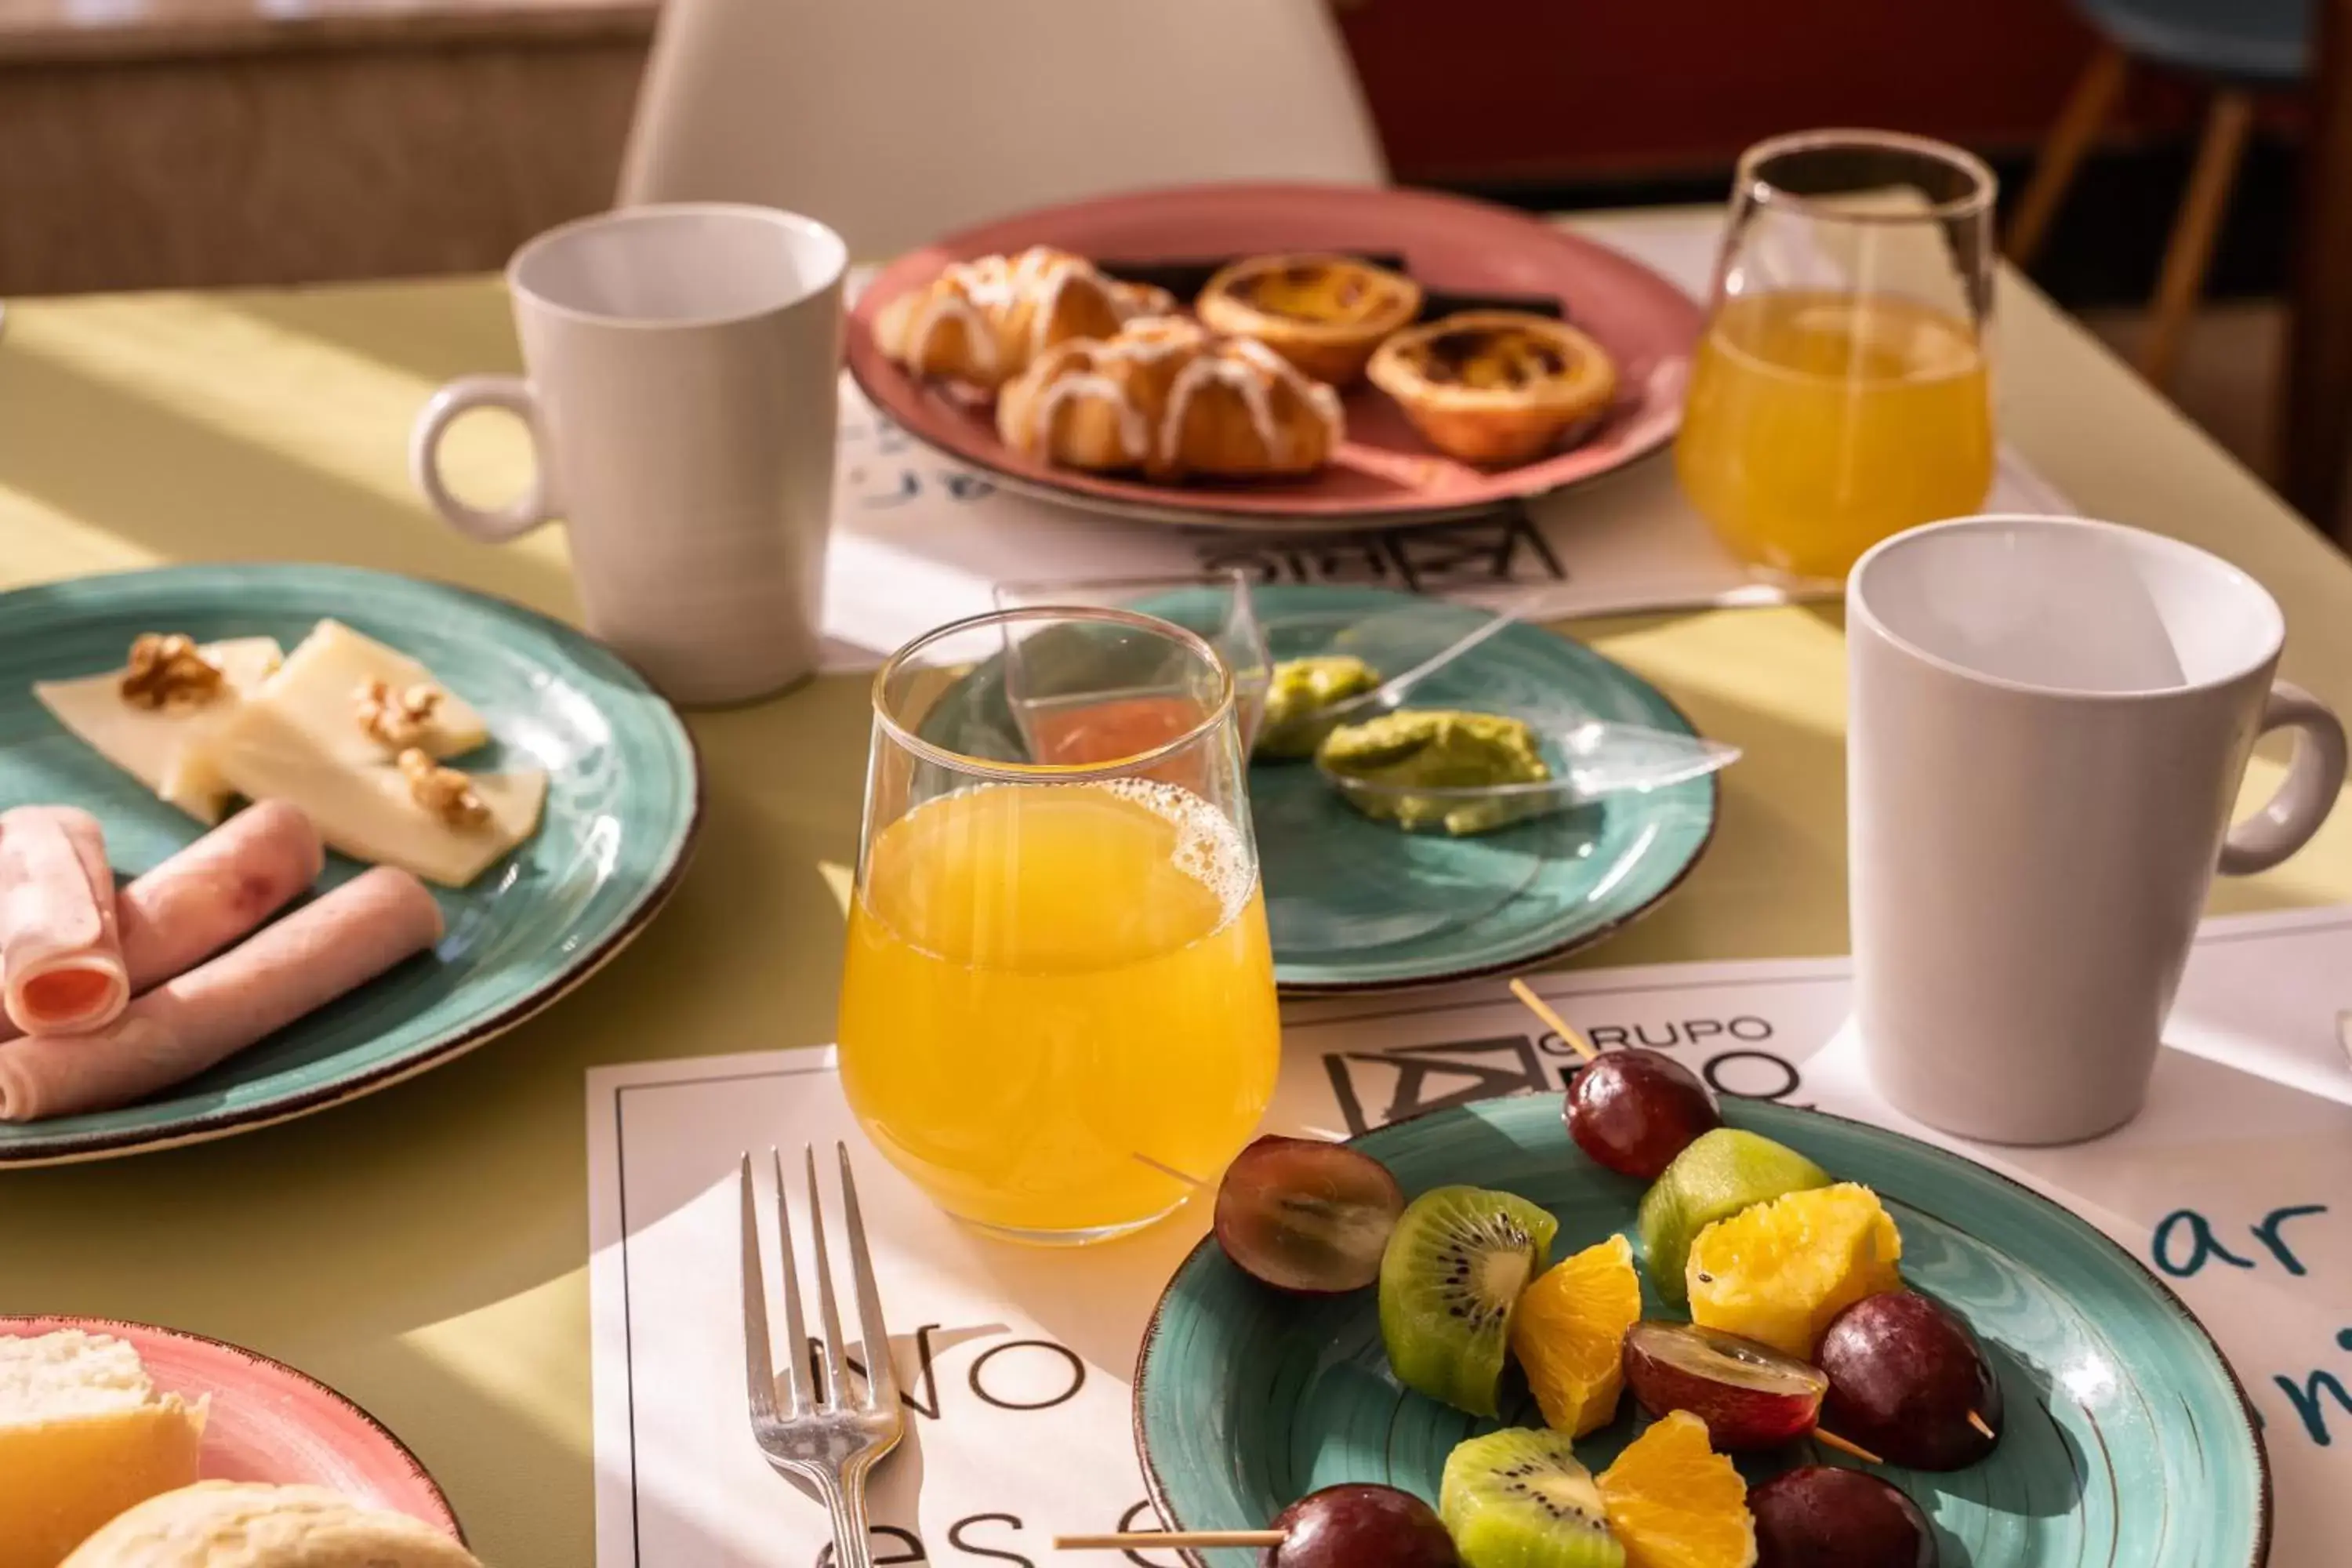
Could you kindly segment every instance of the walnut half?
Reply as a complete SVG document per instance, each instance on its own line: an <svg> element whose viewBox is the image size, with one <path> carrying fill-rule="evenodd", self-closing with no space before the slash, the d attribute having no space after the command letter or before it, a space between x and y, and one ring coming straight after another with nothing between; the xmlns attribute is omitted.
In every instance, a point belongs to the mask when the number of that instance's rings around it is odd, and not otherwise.
<svg viewBox="0 0 2352 1568"><path fill-rule="evenodd" d="M461 828L479 827L488 822L491 815L466 773L439 764L425 752L412 748L402 751L396 760L398 768L407 782L413 799L450 826Z"/></svg>
<svg viewBox="0 0 2352 1568"><path fill-rule="evenodd" d="M122 699L134 707L150 710L199 706L215 700L224 688L223 670L202 654L191 637L184 634L146 633L133 639L119 686Z"/></svg>
<svg viewBox="0 0 2352 1568"><path fill-rule="evenodd" d="M396 691L382 679L372 679L362 683L354 693L354 713L359 725L367 734L395 752L422 745L433 732L436 713L445 694L437 686L421 683Z"/></svg>

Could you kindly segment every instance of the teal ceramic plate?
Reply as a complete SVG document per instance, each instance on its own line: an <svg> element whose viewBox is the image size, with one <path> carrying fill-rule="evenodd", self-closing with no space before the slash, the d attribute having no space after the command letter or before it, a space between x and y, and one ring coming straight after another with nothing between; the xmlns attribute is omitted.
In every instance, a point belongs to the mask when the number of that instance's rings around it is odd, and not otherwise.
<svg viewBox="0 0 2352 1568"><path fill-rule="evenodd" d="M2067 1211L1966 1160L1859 1122L1753 1101L1727 1103L1727 1120L1790 1144L1838 1176L1872 1185L1886 1202L1902 1233L1906 1279L1959 1310L1985 1342L2004 1384L2006 1423L2000 1445L1979 1466L1948 1474L1885 1470L1934 1521L1944 1568L2257 1568L2266 1560L2272 1509L2266 1462L2250 1405L2213 1342L2181 1301L2119 1247ZM1175 1274L1146 1334L1137 1376L1137 1432L1151 1495L1171 1529L1259 1528L1297 1496L1341 1481L1387 1482L1434 1500L1444 1458L1455 1442L1490 1426L1399 1388L1388 1372L1371 1291L1321 1301L1283 1298L1241 1274L1209 1240ZM1642 1184L1596 1167L1567 1138L1557 1094L1491 1100L1402 1121L1354 1141L1393 1170L1408 1194L1458 1182L1520 1193L1559 1217L1554 1259L1631 1226ZM1578 1443L1579 1456L1597 1472L1632 1438L1639 1415L1628 1396L1615 1424ZM1741 1465L1752 1481L1783 1467L1832 1456L1798 1451ZM1523 1392L1504 1408L1514 1425L1538 1423ZM1212 1551L1197 1560L1241 1568L1250 1554ZM1677 1317L1648 1297L1649 1315Z"/></svg>
<svg viewBox="0 0 2352 1568"><path fill-rule="evenodd" d="M167 568L41 585L0 595L0 808L45 800L80 803L102 818L117 873L134 876L193 840L203 829L63 731L32 696L31 681L113 668L141 631L187 631L200 640L268 634L290 649L321 616L338 619L415 656L483 711L495 740L465 762L475 770L538 765L551 775L542 826L533 837L462 891L438 890L448 930L440 946L154 1100L116 1111L0 1127L0 1166L102 1157L226 1135L346 1101L454 1058L548 1005L615 953L655 913L682 872L699 816L698 772L691 742L677 715L620 660L580 634L521 607L448 586L356 570L304 563ZM322 887L356 874L356 864L331 857Z"/></svg>
<svg viewBox="0 0 2352 1568"><path fill-rule="evenodd" d="M1462 838L1404 832L1360 816L1320 780L1310 762L1259 763L1250 769L1250 796L1279 985L1287 993L1328 994L1398 988L1524 969L1600 940L1653 907L1679 883L1706 847L1716 821L1717 784L1706 777ZM1413 689L1413 704L1534 714L1576 710L1591 717L1694 734L1691 724L1657 689L1588 647L1532 625L1495 636ZM1254 585L1253 603L1276 661L1325 651L1342 630L1384 614L1412 611L1414 648L1429 652L1488 619L1488 611L1384 590L1313 585ZM994 660L982 668L924 721L925 736L970 753L1002 754L1013 728ZM1140 599L1134 607L1186 620L1180 590L1164 607Z"/></svg>

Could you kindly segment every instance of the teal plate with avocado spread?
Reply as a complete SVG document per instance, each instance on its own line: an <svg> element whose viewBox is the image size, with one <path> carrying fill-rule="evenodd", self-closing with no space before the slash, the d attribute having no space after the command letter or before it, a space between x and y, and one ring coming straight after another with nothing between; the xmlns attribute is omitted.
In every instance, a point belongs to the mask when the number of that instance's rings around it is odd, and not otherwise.
<svg viewBox="0 0 2352 1568"><path fill-rule="evenodd" d="M1280 985L1300 993L1356 991L1419 984L1519 969L1598 941L1650 909L1680 881L1707 845L1717 816L1717 784L1704 778L1465 837L1407 832L1360 815L1318 776L1311 762L1259 762L1250 769L1250 795ZM1507 627L1413 688L1407 700L1413 708L1482 710L1526 718L1572 714L1693 734L1691 724L1656 688L1587 647L1532 625ZM1417 605L1415 643L1449 641L1490 618L1486 610L1374 589L1280 585L1253 590L1275 661L1327 652L1350 628L1407 605ZM1373 647L1362 650L1383 676L1398 673Z"/></svg>
<svg viewBox="0 0 2352 1568"><path fill-rule="evenodd" d="M1463 837L1407 831L1361 816L1320 778L1311 760L1254 762L1248 786L1278 982L1285 993L1333 994L1404 987L1521 970L1601 940L1654 906L1686 875L1710 840L1718 809L1716 782L1703 777ZM1414 687L1408 700L1414 708L1486 710L1530 719L1575 715L1693 734L1691 723L1655 687L1582 645L1530 625L1507 627ZM1406 611L1414 654L1443 647L1491 617L1479 608L1377 589L1310 585L1255 585L1252 602L1276 662L1339 650L1360 653L1386 678L1410 666L1413 653L1390 657L1349 632ZM1012 729L998 660L982 664L923 721L925 736L967 752L998 754ZM1131 606L1181 621L1198 618L1181 589Z"/></svg>
<svg viewBox="0 0 2352 1568"><path fill-rule="evenodd" d="M457 762L475 773L539 766L550 776L539 830L463 889L435 889L447 929L439 945L145 1103L104 1112L0 1126L0 1168L122 1154L227 1135L340 1104L452 1059L551 1004L614 955L656 912L683 873L699 816L699 778L693 745L677 714L622 661L582 634L530 610L458 588L366 571L311 563L175 566L0 592L0 810L34 803L77 804L100 817L118 876L141 874L205 831L66 731L32 694L31 683L120 668L132 638L145 632L184 632L202 641L268 635L290 651L321 617L336 619L415 658L482 712L492 740ZM331 854L321 889L357 874L358 864Z"/></svg>
<svg viewBox="0 0 2352 1568"><path fill-rule="evenodd" d="M1788 1144L1834 1176L1874 1188L1900 1232L1904 1281L1957 1312L1981 1342L2003 1393L2000 1442L1966 1468L1935 1473L1890 1467L1875 1471L1919 1505L1937 1538L1938 1568L2263 1568L2271 1537L2272 1495L2263 1447L2243 1391L2209 1335L2180 1300L2126 1250L2078 1216L1982 1166L1895 1133L1819 1112L1732 1098L1722 1105L1727 1122ZM1399 1386L1387 1363L1372 1289L1322 1298L1285 1297L1237 1269L1209 1239L1177 1269L1147 1328L1135 1382L1136 1433L1151 1499L1171 1530L1260 1530L1293 1500L1325 1486L1360 1481L1395 1486L1435 1502L1445 1458L1461 1440L1496 1426L1541 1425L1517 1372L1506 1374L1499 1422L1471 1416ZM1557 1217L1553 1262L1621 1232L1640 1247L1634 1219L1643 1184L1600 1168L1570 1141L1558 1093L1489 1100L1397 1122L1352 1141L1393 1173L1407 1197L1457 1184L1517 1194ZM1626 1394L1612 1421L1575 1442L1576 1459L1598 1475L1647 1420ZM1796 1464L1853 1463L1805 1441L1740 1458L1751 1485ZM1211 1550L1184 1555L1211 1568L1248 1568L1256 1553ZM1644 1280L1644 1316L1683 1320Z"/></svg>

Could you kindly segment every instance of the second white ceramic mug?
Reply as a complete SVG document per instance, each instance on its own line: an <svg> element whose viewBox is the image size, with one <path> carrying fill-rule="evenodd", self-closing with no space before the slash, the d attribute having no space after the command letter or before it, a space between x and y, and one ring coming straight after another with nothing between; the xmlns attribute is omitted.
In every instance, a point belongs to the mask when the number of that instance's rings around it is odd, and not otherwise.
<svg viewBox="0 0 2352 1568"><path fill-rule="evenodd" d="M1891 1104L1921 1121L1966 1137L2024 1144L2075 1142L2116 1128L2138 1111L2212 874L2261 871L2299 849L2326 818L2346 777L2346 735L2335 714L2307 693L2273 677L2285 632L2279 606L2257 582L2218 558L2174 540L2106 523L1999 515L1938 523L1895 536L1864 556L1848 580L1850 851L1856 1018L1872 1078ZM2259 734L2287 726L2301 733L2286 780L2263 810L2232 826L2229 816Z"/></svg>
<svg viewBox="0 0 2352 1568"><path fill-rule="evenodd" d="M476 539L502 542L560 517L569 523L572 562L588 627L680 702L733 702L779 690L814 672L821 647L819 611L833 491L845 244L830 228L811 219L757 206L699 204L625 209L564 225L533 239L515 255L507 274L528 375L473 375L443 387L420 416L410 448L413 476L442 516ZM439 472L438 444L451 420L480 405L506 409L525 420L535 439L537 475L526 493L497 510L474 508L451 493Z"/></svg>

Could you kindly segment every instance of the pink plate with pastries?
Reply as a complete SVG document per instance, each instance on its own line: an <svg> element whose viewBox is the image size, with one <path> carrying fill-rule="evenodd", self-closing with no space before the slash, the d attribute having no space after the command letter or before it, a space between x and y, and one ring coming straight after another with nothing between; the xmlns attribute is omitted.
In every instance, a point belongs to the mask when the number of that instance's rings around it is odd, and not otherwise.
<svg viewBox="0 0 2352 1568"><path fill-rule="evenodd" d="M860 297L847 327L847 364L870 401L917 438L1012 488L1091 510L1165 521L1251 531L1348 530L1426 522L1490 511L1612 471L1665 446L1676 429L1702 315L1698 305L1666 279L1619 252L1521 213L1438 193L1369 187L1272 184L1200 185L1118 195L1028 212L950 235L888 264ZM1387 394L1361 382L1343 389L1344 437L1314 472L1285 479L1152 480L1137 472L1095 471L1048 462L1003 440L991 403L947 379L919 376L891 358L876 329L894 300L928 288L953 264L1045 246L1088 258L1113 279L1160 283L1189 301L1198 272L1238 258L1320 252L1371 260L1403 274L1426 292L1420 321L1462 310L1517 309L1560 319L1600 346L1617 372L1613 396L1542 450L1518 462L1469 463L1438 450Z"/></svg>
<svg viewBox="0 0 2352 1568"><path fill-rule="evenodd" d="M465 1537L448 1500L417 1458L381 1423L346 1397L308 1375L256 1352L197 1335L134 1322L69 1317L0 1317L0 1337L31 1337L66 1331L109 1336L131 1345L159 1394L176 1394L191 1405L203 1398L207 1404L198 1472L200 1479L317 1486L340 1493L355 1504L410 1515L462 1541Z"/></svg>

